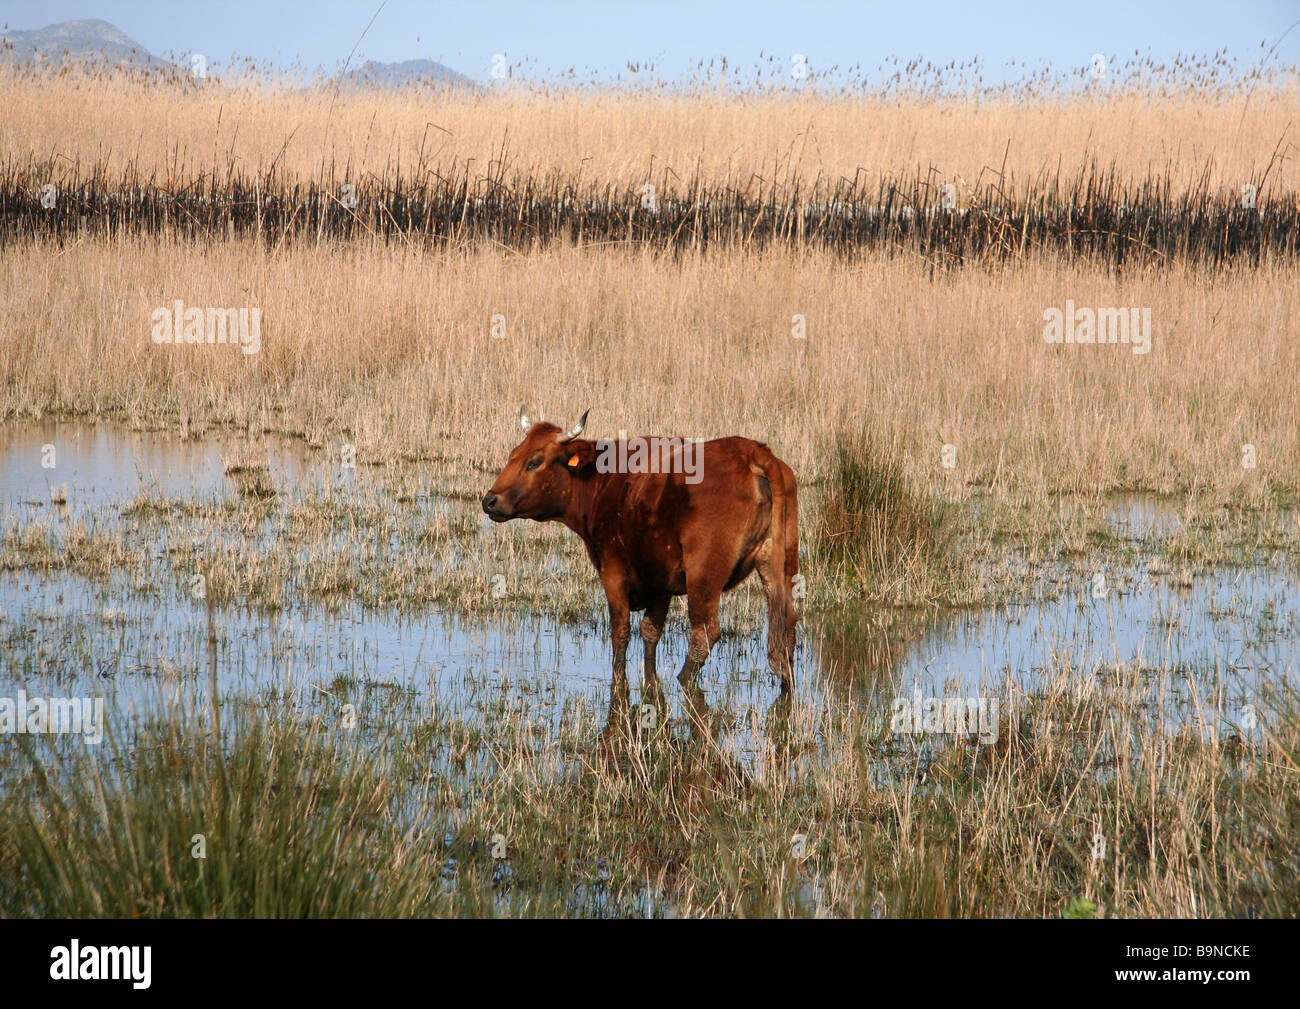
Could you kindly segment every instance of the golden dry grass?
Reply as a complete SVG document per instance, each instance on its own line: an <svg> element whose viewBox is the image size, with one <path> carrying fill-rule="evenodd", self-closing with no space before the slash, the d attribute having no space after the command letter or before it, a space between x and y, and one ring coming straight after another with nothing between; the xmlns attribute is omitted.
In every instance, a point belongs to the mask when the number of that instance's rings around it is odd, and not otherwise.
<svg viewBox="0 0 1300 1009"><path fill-rule="evenodd" d="M0 416L64 413L114 414L133 421L225 423L302 432L315 443L346 435L366 460L412 454L461 458L467 489L512 446L519 405L563 419L590 407L593 437L624 430L704 437L741 433L766 439L810 482L824 475L832 432L870 422L915 482L960 500L974 487L1093 493L1110 489L1209 491L1245 504L1297 486L1300 351L1292 337L1300 300L1296 267L1148 270L1116 278L1106 270L1040 257L992 273L975 269L929 276L920 262L872 253L848 265L828 254L695 255L675 259L650 253L558 247L519 256L487 247L448 253L382 247L267 250L244 241L199 247L144 237L119 243L93 240L60 250L34 243L12 248L0 263ZM262 350L248 357L232 347L154 345L149 314L177 298L189 305L249 305L262 309ZM1151 307L1151 353L1137 356L1126 346L1048 346L1042 339L1042 313L1070 299L1079 305ZM955 445L955 468L941 467L942 445ZM791 335L795 315L806 316L806 338ZM1256 468L1241 465L1245 444L1255 446ZM491 336L495 315L504 317L504 338Z"/></svg>
<svg viewBox="0 0 1300 1009"><path fill-rule="evenodd" d="M869 420L915 480L959 499L976 486L1094 492L1116 488L1214 492L1237 501L1296 486L1297 426L1285 404L1296 401L1296 266L1284 262L1217 270L1170 265L1122 273L1041 253L992 272L976 267L934 276L918 256L869 253L849 261L813 252L732 250L674 259L638 251L552 247L521 255L486 245L437 252L378 245L262 249L247 241L192 244L172 235L60 247L19 243L0 265L3 416L58 411L288 428L319 442L342 431L368 456L450 455L490 466L510 444L519 402L558 418L592 406L594 431L663 430L702 436L742 432L767 439L809 480L821 477L832 430ZM1286 134L1300 95L1294 86L1238 86L1161 99L1130 89L1026 102L922 98L515 90L502 94L329 92L266 85L150 86L121 77L35 77L0 71L0 101L19 112L0 125L0 157L72 171L132 172L176 185L238 171L311 177L324 170L349 176L487 166L503 155L516 171L628 186L653 178L739 187L922 172L967 185L1005 164L1013 189L1093 161L1126 181L1161 175L1179 192L1204 183L1230 193L1268 171L1266 192L1299 190ZM251 359L223 348L160 348L149 343L149 313L180 298L189 305L261 307L265 346ZM1076 305L1152 308L1154 349L1143 357L1120 347L1047 347L1040 338L1044 308ZM942 445L956 446L956 468L939 467ZM1255 446L1258 468L1240 466L1244 444ZM791 338L794 316L806 317L808 338ZM506 338L489 336L496 315L504 317Z"/></svg>
<svg viewBox="0 0 1300 1009"><path fill-rule="evenodd" d="M499 93L418 91L335 93L327 87L293 88L268 82L156 86L122 77L70 75L41 79L0 69L0 106L17 111L0 124L0 155L47 162L56 169L102 165L110 177L129 169L177 188L203 175L224 179L230 170L309 178L328 168L355 181L399 170L408 177L427 171L446 174L466 167L482 176L503 157L508 171L626 187L649 182L668 187L699 180L748 192L772 185L858 179L872 186L881 178L927 177L956 185L959 195L1006 168L1006 191L1020 194L1042 177L1072 177L1093 162L1125 179L1167 178L1175 195L1203 183L1232 192L1265 175L1276 191L1299 189L1295 160L1273 161L1295 145L1291 129L1300 105L1300 87L1284 78L1257 86L1225 85L1209 92L1158 98L1133 87L1040 97L942 98L918 94L802 95L777 92L756 95L515 89Z"/></svg>

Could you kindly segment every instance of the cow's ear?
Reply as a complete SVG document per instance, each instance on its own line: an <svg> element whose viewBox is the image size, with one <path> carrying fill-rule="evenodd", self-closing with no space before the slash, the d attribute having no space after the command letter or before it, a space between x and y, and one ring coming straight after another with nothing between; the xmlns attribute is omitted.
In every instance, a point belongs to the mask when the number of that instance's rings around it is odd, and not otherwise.
<svg viewBox="0 0 1300 1009"><path fill-rule="evenodd" d="M566 469L570 474L581 477L586 477L595 471L595 464L596 452L594 443L587 441L580 441L576 440L561 446L562 450L561 458Z"/></svg>

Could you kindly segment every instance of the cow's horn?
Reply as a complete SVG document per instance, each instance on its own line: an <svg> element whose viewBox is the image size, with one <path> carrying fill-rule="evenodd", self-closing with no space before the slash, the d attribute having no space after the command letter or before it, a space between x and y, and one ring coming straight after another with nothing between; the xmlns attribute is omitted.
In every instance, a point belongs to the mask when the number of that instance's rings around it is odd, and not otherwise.
<svg viewBox="0 0 1300 1009"><path fill-rule="evenodd" d="M533 424L528 417L523 406L521 404L519 419L521 427L524 432L528 432Z"/></svg>
<svg viewBox="0 0 1300 1009"><path fill-rule="evenodd" d="M589 409L582 414L578 421L560 440L566 442L578 436L583 432L590 411Z"/></svg>

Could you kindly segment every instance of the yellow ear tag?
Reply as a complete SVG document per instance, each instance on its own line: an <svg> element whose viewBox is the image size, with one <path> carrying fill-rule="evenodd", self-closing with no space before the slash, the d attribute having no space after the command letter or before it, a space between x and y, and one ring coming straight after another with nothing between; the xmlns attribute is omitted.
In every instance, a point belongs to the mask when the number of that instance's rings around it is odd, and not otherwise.
<svg viewBox="0 0 1300 1009"><path fill-rule="evenodd" d="M576 467L579 463L579 456L575 453L568 461L567 465L572 468L572 467Z"/></svg>

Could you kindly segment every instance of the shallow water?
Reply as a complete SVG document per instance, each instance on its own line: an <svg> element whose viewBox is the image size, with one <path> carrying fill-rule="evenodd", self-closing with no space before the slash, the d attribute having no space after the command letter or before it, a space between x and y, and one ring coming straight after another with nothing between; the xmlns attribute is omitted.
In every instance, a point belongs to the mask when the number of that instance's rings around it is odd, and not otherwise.
<svg viewBox="0 0 1300 1009"><path fill-rule="evenodd" d="M887 710L894 696L995 696L1012 682L1025 691L1063 667L1085 678L1117 665L1173 672L1215 686L1236 710L1253 696L1262 677L1296 675L1298 580L1289 570L1262 567L1177 577L1148 574L1144 565L1106 569L1096 572L1057 571L1054 598L937 617L912 636L880 637L858 630L847 614L807 614L795 670L799 695L810 704L824 703L828 692ZM394 691L473 721L503 705L554 726L577 703L597 712L609 704L608 637L599 609L578 625L522 612L503 617L471 615L428 607L416 613L364 608L345 598L335 607L297 600L280 613L229 605L213 611L218 681L223 692L285 691L291 696L383 696ZM104 696L110 710L140 715L158 702L159 691L207 691L209 612L204 604L166 584L143 591L118 575L95 581L71 573L21 570L0 573L0 697L22 689L30 696ZM240 457L246 438L223 433L195 442L167 432L133 432L117 426L48 423L0 428L0 506L7 522L77 517L107 524L134 522L122 510L143 491L200 499L236 500L241 489L225 472L227 461ZM778 694L766 668L763 635L733 632L716 647L701 680L711 703L734 714L725 744L741 757L761 750L759 722ZM292 438L261 439L271 480L278 486L347 485L348 475ZM1177 506L1150 498L1114 501L1110 519L1130 537L1141 538L1177 529ZM679 602L660 650L660 671L674 670L685 656L685 627ZM635 633L629 655L635 702L640 648ZM475 510L474 503L431 501L421 507ZM66 505L51 505L49 487L67 484ZM56 447L53 471L40 465L47 445ZM669 702L681 710L682 697L668 676Z"/></svg>
<svg viewBox="0 0 1300 1009"><path fill-rule="evenodd" d="M905 681L943 682L967 692L982 682L1001 680L1007 674L1031 674L1045 670L1049 659L1089 671L1102 666L1126 664L1155 669L1178 668L1241 674L1290 670L1300 629L1300 584L1285 570L1261 568L1219 570L1192 579L1186 588L1176 578L1128 568L1120 572L1125 584L1094 597L1092 579L1081 577L1058 599L979 610L938 621L891 666L892 675Z"/></svg>
<svg viewBox="0 0 1300 1009"><path fill-rule="evenodd" d="M231 492L235 483L224 474L228 463L242 460L241 447L247 439L228 432L213 432L201 439L187 439L172 431L133 431L121 426L75 422L48 421L0 426L0 501L10 506L49 506L53 489L60 489L69 513L80 515L127 502L147 491L204 498ZM321 478L329 467L300 440L270 434L261 440L272 480L297 483Z"/></svg>

